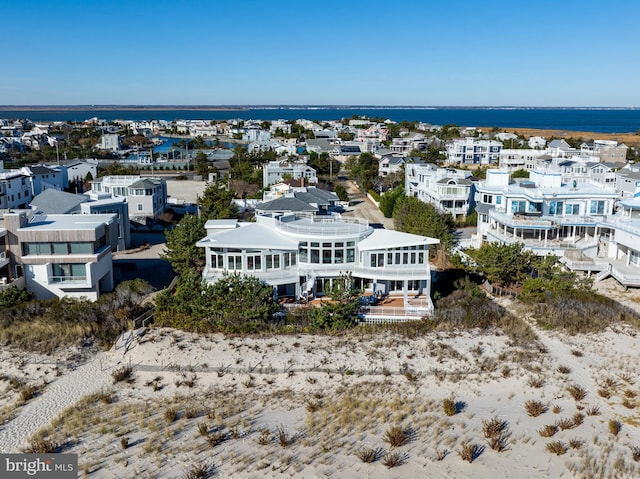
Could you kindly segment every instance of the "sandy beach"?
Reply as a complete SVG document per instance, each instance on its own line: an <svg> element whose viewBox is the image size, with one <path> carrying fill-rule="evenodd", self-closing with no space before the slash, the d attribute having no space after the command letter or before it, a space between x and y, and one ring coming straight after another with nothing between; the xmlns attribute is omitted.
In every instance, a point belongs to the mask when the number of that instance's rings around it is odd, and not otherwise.
<svg viewBox="0 0 640 479"><path fill-rule="evenodd" d="M387 333L371 334L362 328L342 336L282 335L271 337L230 337L192 334L152 327L142 339L126 345L123 337L111 351L98 353L76 368L65 360L3 351L0 387L0 408L20 403L19 393L8 380L12 377L26 378L26 383L47 386L17 409L13 418L0 427L0 451L9 452L24 450L36 435L62 445L63 451L79 453L80 477L111 478L133 477L182 478L195 464L205 465L219 477L446 477L478 478L523 477L638 477L640 470L633 448L640 446L640 376L637 368L640 344L636 331L621 326L600 334L572 336L538 329L532 322L539 340L519 346L498 331L437 332L414 339ZM484 431L493 418L502 425L501 447ZM385 440L394 426L405 434L404 444L393 447ZM532 417L524 408L527 401L539 401L542 413ZM112 373L124 367L131 370L130 378L115 382ZM462 459L464 445L475 451L472 463ZM453 415L445 414L444 400L454 400ZM374 461L366 464L359 456L370 448ZM630 304L640 308L635 290L629 297ZM392 458L400 464L386 467ZM621 428L613 435L613 422Z"/></svg>

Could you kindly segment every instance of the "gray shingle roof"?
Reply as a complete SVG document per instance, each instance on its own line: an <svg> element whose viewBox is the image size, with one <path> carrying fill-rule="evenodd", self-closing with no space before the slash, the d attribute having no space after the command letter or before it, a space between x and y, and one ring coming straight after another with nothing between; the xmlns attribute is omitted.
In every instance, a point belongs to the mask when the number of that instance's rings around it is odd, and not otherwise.
<svg viewBox="0 0 640 479"><path fill-rule="evenodd" d="M88 196L84 195L78 195L60 191L53 189L47 189L42 192L32 199L30 205L35 208L40 212L44 214L65 214L80 211L80 205L88 200Z"/></svg>
<svg viewBox="0 0 640 479"><path fill-rule="evenodd" d="M306 211L311 212L316 212L318 209L304 201L295 197L281 197L274 200L258 204L255 209L262 211L281 211L302 212Z"/></svg>

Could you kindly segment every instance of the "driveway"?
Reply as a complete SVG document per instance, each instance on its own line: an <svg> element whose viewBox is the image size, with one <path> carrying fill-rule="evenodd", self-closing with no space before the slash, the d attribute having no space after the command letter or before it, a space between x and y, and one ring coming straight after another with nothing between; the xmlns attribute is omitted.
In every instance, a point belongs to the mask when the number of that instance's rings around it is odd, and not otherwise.
<svg viewBox="0 0 640 479"><path fill-rule="evenodd" d="M353 181L349 180L341 181L349 194L350 206L343 215L345 217L358 217L366 220L373 226L380 225L386 229L394 229L392 218L386 218L378 208L366 195L361 192Z"/></svg>

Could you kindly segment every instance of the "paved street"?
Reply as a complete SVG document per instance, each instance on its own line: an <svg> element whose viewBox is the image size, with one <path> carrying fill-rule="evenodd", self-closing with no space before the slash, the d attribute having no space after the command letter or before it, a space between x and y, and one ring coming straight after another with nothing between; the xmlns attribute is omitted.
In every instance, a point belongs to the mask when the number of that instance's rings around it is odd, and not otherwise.
<svg viewBox="0 0 640 479"><path fill-rule="evenodd" d="M364 219L373 225L381 225L387 229L393 229L393 220L390 218L385 218L381 211L359 190L353 181L349 180L340 181L345 187L349 195L351 205L342 216L349 217L359 217Z"/></svg>

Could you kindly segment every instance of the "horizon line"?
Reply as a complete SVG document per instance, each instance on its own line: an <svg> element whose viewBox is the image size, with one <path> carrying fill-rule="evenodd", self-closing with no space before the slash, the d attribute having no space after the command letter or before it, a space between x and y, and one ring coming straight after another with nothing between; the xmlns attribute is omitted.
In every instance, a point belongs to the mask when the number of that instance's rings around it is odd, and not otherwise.
<svg viewBox="0 0 640 479"><path fill-rule="evenodd" d="M0 109L6 110L35 109L39 108L58 109L70 108L74 109L97 110L107 108L149 109L153 108L172 109L192 108L203 109L279 109L283 108L300 109L322 108L327 109L456 109L601 109L634 110L640 109L640 107L630 106L569 106L565 105L549 106L505 105L483 105L479 106L467 105L372 105L364 104L360 105L344 104L7 104L0 105Z"/></svg>

